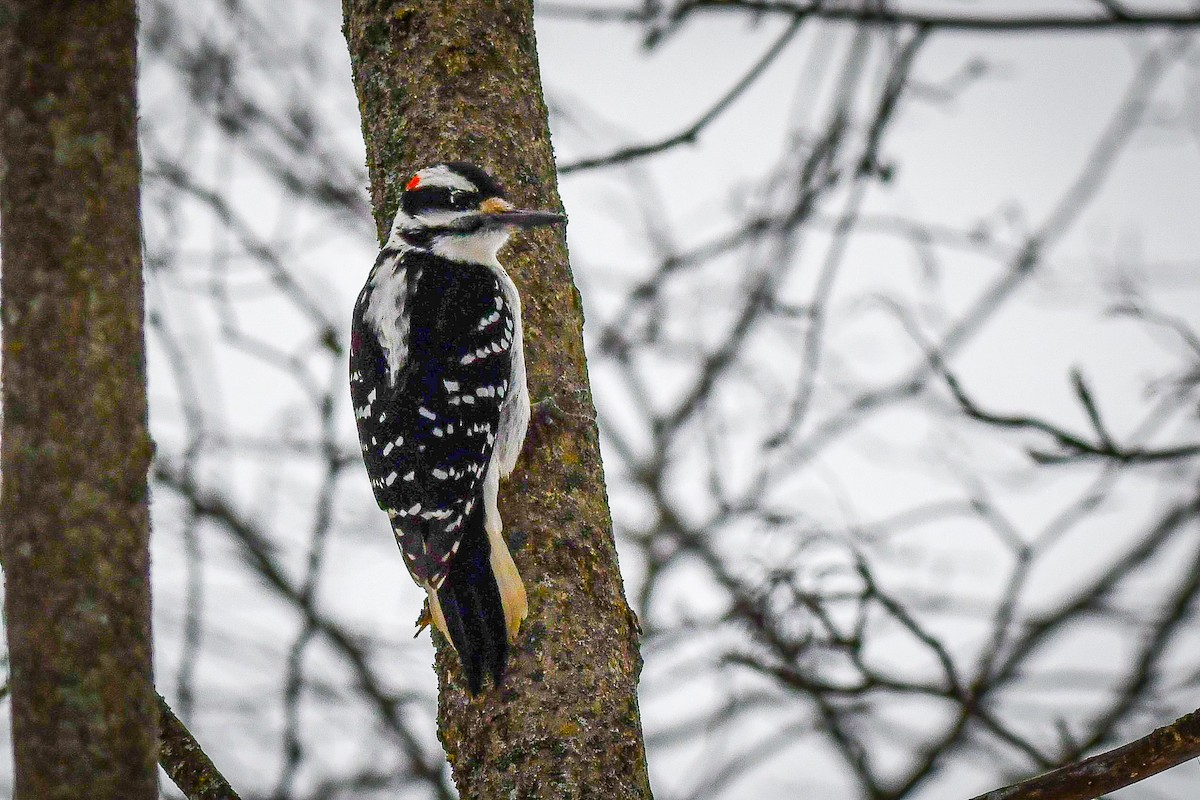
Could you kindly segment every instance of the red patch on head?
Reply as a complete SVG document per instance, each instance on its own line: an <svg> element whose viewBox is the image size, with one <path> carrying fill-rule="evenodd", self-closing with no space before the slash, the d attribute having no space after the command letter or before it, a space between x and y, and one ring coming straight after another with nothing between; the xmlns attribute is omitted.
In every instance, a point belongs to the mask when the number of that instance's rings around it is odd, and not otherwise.
<svg viewBox="0 0 1200 800"><path fill-rule="evenodd" d="M420 184L420 180L419 175L414 175L405 187L406 191L410 191L416 189Z"/></svg>

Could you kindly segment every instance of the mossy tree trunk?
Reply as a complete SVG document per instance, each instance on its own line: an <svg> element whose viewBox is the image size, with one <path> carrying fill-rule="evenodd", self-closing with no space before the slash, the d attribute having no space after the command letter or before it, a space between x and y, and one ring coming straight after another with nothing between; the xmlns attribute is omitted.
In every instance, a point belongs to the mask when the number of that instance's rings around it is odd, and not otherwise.
<svg viewBox="0 0 1200 800"><path fill-rule="evenodd" d="M440 733L463 798L645 798L650 796L636 692L640 664L636 624L626 602L616 558L582 341L582 313L561 230L520 234L501 257L522 292L531 399L552 399L560 411L539 424L537 414L516 472L501 489L501 507L514 556L529 590L530 608L503 688L472 700L464 694L456 659L439 640ZM436 0L432 2L344 0L345 28L361 110L376 221L382 239L408 177L419 168L442 160L468 160L497 175L518 206L561 209L541 87L530 0Z"/></svg>
<svg viewBox="0 0 1200 800"><path fill-rule="evenodd" d="M23 800L69 798L137 800L156 798L156 703L152 685L148 551L147 471L151 454L146 419L138 159L136 132L136 16L133 0L9 0L0 4L0 124L3 348L2 533L7 638L10 652L16 798Z"/></svg>

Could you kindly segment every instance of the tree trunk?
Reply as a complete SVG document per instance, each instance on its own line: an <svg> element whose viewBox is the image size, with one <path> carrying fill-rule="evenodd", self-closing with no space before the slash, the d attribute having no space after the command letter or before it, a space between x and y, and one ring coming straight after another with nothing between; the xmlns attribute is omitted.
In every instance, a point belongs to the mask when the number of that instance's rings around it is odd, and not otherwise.
<svg viewBox="0 0 1200 800"><path fill-rule="evenodd" d="M501 507L514 557L529 589L530 615L523 626L504 686L472 701L464 694L457 661L439 638L440 733L463 798L554 797L648 798L650 794L636 693L640 662L635 621L625 600L616 558L582 340L582 309L569 269L562 232L521 232L501 258L522 292L530 390L534 403L550 397L559 411L535 419L517 470L501 491ZM420 3L344 0L345 28L363 120L376 221L382 240L408 177L419 168L448 159L473 161L499 178L518 206L561 209L541 88L530 0L438 0Z"/></svg>
<svg viewBox="0 0 1200 800"><path fill-rule="evenodd" d="M148 550L147 472L152 446L147 435L135 91L136 19L133 0L9 0L0 5L0 120L3 341L2 550L6 576L5 608L11 671L16 797L133 800L156 798L156 707L152 684Z"/></svg>

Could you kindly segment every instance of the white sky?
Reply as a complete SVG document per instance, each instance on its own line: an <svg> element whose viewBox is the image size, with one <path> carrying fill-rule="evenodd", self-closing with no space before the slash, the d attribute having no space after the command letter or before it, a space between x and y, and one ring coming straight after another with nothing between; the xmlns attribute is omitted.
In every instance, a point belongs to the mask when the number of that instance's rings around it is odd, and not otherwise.
<svg viewBox="0 0 1200 800"><path fill-rule="evenodd" d="M1086 423L1066 376L1073 365L1083 367L1116 434L1128 434L1139 421L1148 381L1181 361L1178 345L1088 311L1063 311L1062 297L1102 302L1097 283L1125 274L1150 275L1160 303L1200 328L1200 117L1196 84L1181 71L1165 82L1153 105L1162 128L1139 134L1074 234L1053 253L1050 273L1036 280L954 364L971 392L1002 412L1036 411L1081 431ZM978 57L989 66L986 74L945 105L908 104L882 148L900 166L894 183L870 196L871 209L967 228L986 222L1002 238L1028 232L1058 199L1122 97L1144 48L1162 36L938 34L922 52L915 74L932 84L948 80ZM628 231L640 217L634 202L650 180L656 210L680 245L702 242L733 224L729 187L753 188L777 161L792 122L804 119L821 97L797 80L814 48L844 46L845 26L808 25L759 83L693 144L639 166L561 180L573 261L588 307L591 333L611 310L611 295L648 266L647 244ZM556 116L555 145L560 164L673 134L694 120L749 67L785 28L779 19L750 24L717 14L696 19L654 51L644 52L638 28L538 19L539 54L549 103L571 111L571 122ZM244 570L210 570L208 591L227 622L211 635L201 689L221 698L196 721L219 761L249 786L266 786L248 706L276 689L278 655L270 643L283 619ZM398 645L397 683L424 692L433 686L428 639L406 642L421 595L408 581L374 506L336 509L341 531L332 550L325 606ZM343 325L372 257L369 222L359 231L332 228L324 218L297 218L267 184L233 164L238 201L254 208L268 235L293 237L308 255L300 274L324 313ZM257 436L305 427L294 386L226 347L203 399L237 430ZM362 158L347 60L340 42L338 4L329 1L309 21L289 20L280 29L315 27L341 73L312 96ZM893 244L866 239L855 251L836 302L876 285L909 292L918 267L912 254ZM288 465L265 479L250 459L220 477L286 539L290 513L271 506L312 481L303 467ZM177 660L182 568L177 544L156 550L160 678L170 681ZM884 323L867 315L840 334L861 371L894 372L911 354ZM807 774L783 758L730 790L728 797L835 796L826 776ZM672 652L650 652L645 681L657 691L644 699L645 727L653 733L702 700L670 693ZM866 520L880 518L945 476L906 474L868 487L858 510ZM654 781L662 796L683 795L713 751L651 752ZM946 561L929 560L911 571L914 582L968 589L995 573L987 561L947 577L946 564L962 567L955 542L944 545ZM993 276L971 259L947 260L939 291L949 307L963 307ZM164 368L168 355L156 350L152 380L156 435L169 444L180 423ZM1055 513L1068 480L1016 496L1015 514L1031 526ZM1110 536L1063 551L1041 585L1050 591L1056 569L1084 570L1117 541ZM242 304L249 324L292 325L284 305L268 297ZM1108 522L1114 533L1149 509L1152 488L1139 484ZM803 489L816 514L843 514L837 492L814 477ZM842 454L833 463L856 474L887 473L877 451ZM619 394L593 375L602 409L620 417ZM617 523L637 516L613 486ZM227 155L209 141L194 156L219 162ZM966 787L979 776L954 774L940 786ZM149 75L142 91L145 102L165 85ZM636 586L636 560L624 554L627 581ZM211 230L179 233L208 247ZM926 560L933 549L913 541L912 558ZM215 331L215 321L198 310L196 327ZM764 714L756 733L767 736L776 720ZM260 718L272 730L280 721L269 707ZM230 549L209 538L210 559ZM1006 9L1047 8L1045 3L1011 3ZM246 284L261 290L261 277L251 273ZM346 753L328 752L321 757L336 763Z"/></svg>

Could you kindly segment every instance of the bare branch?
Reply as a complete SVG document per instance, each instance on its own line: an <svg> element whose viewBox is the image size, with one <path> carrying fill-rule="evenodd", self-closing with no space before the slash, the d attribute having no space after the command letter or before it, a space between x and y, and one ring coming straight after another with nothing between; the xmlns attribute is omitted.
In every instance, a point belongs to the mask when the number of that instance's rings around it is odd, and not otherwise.
<svg viewBox="0 0 1200 800"><path fill-rule="evenodd" d="M1008 787L999 789L977 796L972 800L1090 800L1133 784L1200 756L1200 709L1175 721L1132 743Z"/></svg>
<svg viewBox="0 0 1200 800"><path fill-rule="evenodd" d="M184 724L175 714L162 696L157 694L159 710L159 763L170 778L189 800L240 800L238 795L215 766Z"/></svg>
<svg viewBox="0 0 1200 800"><path fill-rule="evenodd" d="M856 6L823 2L777 2L773 0L687 0L674 8L667 19L673 26L688 15L698 12L743 12L792 16L798 19L812 18L887 26L927 26L934 29L997 33L1024 33L1040 31L1092 31L1134 29L1154 27L1200 27L1200 12L1193 12L1157 9L1137 12L1121 12L1116 2L1099 2L1105 7L1100 14L1075 13L1017 14L969 13L949 14L932 11L911 11L891 9L882 4L866 3ZM542 3L538 7L540 15L596 21L659 24L661 16L656 9L634 8L619 9Z"/></svg>
<svg viewBox="0 0 1200 800"><path fill-rule="evenodd" d="M681 131L656 142L623 148L608 155L587 158L557 166L559 174L565 175L575 172L628 162L665 151L680 144L694 143L705 128L719 117L762 75L784 50L800 29L803 20L797 17L785 30L741 79L724 95L692 124Z"/></svg>

